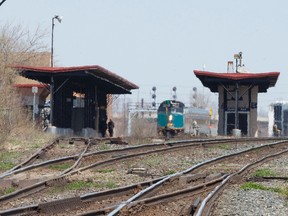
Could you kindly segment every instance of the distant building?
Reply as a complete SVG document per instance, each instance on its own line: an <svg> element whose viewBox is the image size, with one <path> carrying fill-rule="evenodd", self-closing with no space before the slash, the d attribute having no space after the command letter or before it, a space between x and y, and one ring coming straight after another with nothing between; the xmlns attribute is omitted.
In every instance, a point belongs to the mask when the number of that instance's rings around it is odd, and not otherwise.
<svg viewBox="0 0 288 216"><path fill-rule="evenodd" d="M14 86L17 88L22 100L22 105L26 107L32 111L33 107L33 103L34 97L35 95L36 110L34 111L40 112L40 110L44 105L47 98L50 93L49 90L49 86L34 79L29 79L19 75L15 76ZM14 54L17 59L21 57L25 59L25 64L31 66L41 66L48 67L50 66L50 62L51 56L50 52L29 52L24 54L20 53L16 53ZM32 93L32 88L36 88L35 87L37 88L37 93Z"/></svg>

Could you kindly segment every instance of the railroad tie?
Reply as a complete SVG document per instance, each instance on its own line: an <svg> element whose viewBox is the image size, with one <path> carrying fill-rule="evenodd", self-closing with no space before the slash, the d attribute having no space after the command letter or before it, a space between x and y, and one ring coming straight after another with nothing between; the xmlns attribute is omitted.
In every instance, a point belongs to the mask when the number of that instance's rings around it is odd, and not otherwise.
<svg viewBox="0 0 288 216"><path fill-rule="evenodd" d="M39 213L51 214L55 214L60 212L64 212L66 210L71 209L71 207L76 208L84 205L85 204L81 201L80 197L71 197L73 198L68 198L63 200L59 200L46 203L42 203L38 205Z"/></svg>
<svg viewBox="0 0 288 216"><path fill-rule="evenodd" d="M189 208L186 207L188 206L183 206L183 207L180 212L179 215L180 216L193 216L196 212L198 206L199 206L201 199L200 195L194 202L194 203L189 206Z"/></svg>

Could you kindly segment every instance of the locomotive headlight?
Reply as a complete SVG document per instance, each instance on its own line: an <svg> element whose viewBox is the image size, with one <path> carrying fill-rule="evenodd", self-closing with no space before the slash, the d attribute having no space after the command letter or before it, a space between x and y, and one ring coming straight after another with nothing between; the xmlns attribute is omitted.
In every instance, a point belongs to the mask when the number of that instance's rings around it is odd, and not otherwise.
<svg viewBox="0 0 288 216"><path fill-rule="evenodd" d="M173 118L173 117L174 116L170 115L169 114L168 119L171 123Z"/></svg>

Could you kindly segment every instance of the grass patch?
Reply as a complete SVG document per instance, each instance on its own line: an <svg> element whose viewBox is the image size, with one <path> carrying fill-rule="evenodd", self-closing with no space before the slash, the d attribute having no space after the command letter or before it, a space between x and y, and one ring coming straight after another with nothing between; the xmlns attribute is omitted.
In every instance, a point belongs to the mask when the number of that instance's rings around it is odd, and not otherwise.
<svg viewBox="0 0 288 216"><path fill-rule="evenodd" d="M33 127L21 127L23 128L18 128L10 135L6 141L6 146L13 146L13 149L19 149L19 147L21 152L23 148L23 147L27 150L31 150L33 151L38 145L38 148L43 146L52 141L55 137L53 134L49 133L45 133L41 132Z"/></svg>
<svg viewBox="0 0 288 216"><path fill-rule="evenodd" d="M169 170L165 172L164 175L171 175L177 172L174 170Z"/></svg>
<svg viewBox="0 0 288 216"><path fill-rule="evenodd" d="M252 190L252 189L268 191L275 192L283 195L287 197L288 197L288 187L282 188L277 187L275 188L271 187L267 187L261 184L253 182L248 182L244 183L241 187L241 189L248 190Z"/></svg>
<svg viewBox="0 0 288 216"><path fill-rule="evenodd" d="M14 167L16 164L15 164L11 162L1 162L0 165L0 171L5 171L10 169Z"/></svg>
<svg viewBox="0 0 288 216"><path fill-rule="evenodd" d="M261 184L253 182L245 182L241 187L241 189L248 190L254 189L263 190L267 190L265 191L269 190L268 188Z"/></svg>
<svg viewBox="0 0 288 216"><path fill-rule="evenodd" d="M20 155L20 153L16 152L3 152L1 153L0 154L0 171L3 171L8 170L14 167L17 164L14 162Z"/></svg>
<svg viewBox="0 0 288 216"><path fill-rule="evenodd" d="M195 164L195 162L194 161L186 160L182 160L181 163L185 166L186 165L190 166Z"/></svg>
<svg viewBox="0 0 288 216"><path fill-rule="evenodd" d="M101 151L110 150L111 149L108 145L104 144L100 144L102 145L99 145L99 150Z"/></svg>
<svg viewBox="0 0 288 216"><path fill-rule="evenodd" d="M11 193L17 190L13 187L11 187L9 188L1 189L0 192L0 196L3 196Z"/></svg>
<svg viewBox="0 0 288 216"><path fill-rule="evenodd" d="M36 149L41 147L42 146L38 143L34 143L31 147L32 148L36 148Z"/></svg>
<svg viewBox="0 0 288 216"><path fill-rule="evenodd" d="M63 149L67 147L67 145L63 143L59 143L61 144L58 144L59 148Z"/></svg>
<svg viewBox="0 0 288 216"><path fill-rule="evenodd" d="M144 161L142 162L145 162L148 166L152 167L160 165L162 160L161 159L159 156L151 156L153 157L149 157Z"/></svg>
<svg viewBox="0 0 288 216"><path fill-rule="evenodd" d="M58 170L59 171L63 171L71 167L71 165L67 163L62 163L64 164L52 164L48 166L49 169Z"/></svg>
<svg viewBox="0 0 288 216"><path fill-rule="evenodd" d="M219 145L215 145L212 147L224 150L231 150L232 149L232 145L226 144L217 144Z"/></svg>
<svg viewBox="0 0 288 216"><path fill-rule="evenodd" d="M282 193L283 191L283 195L287 198L288 198L288 186L284 187Z"/></svg>
<svg viewBox="0 0 288 216"><path fill-rule="evenodd" d="M118 186L115 182L111 181L104 183L104 186L109 189L112 189L118 187Z"/></svg>
<svg viewBox="0 0 288 216"><path fill-rule="evenodd" d="M271 177L276 176L276 175L272 170L268 169L258 169L260 170L256 170L253 175L255 177L268 177L266 176Z"/></svg>
<svg viewBox="0 0 288 216"><path fill-rule="evenodd" d="M98 173L111 173L115 171L114 169L106 169L102 170L97 170Z"/></svg>
<svg viewBox="0 0 288 216"><path fill-rule="evenodd" d="M65 189L70 190L78 190L86 188L99 187L99 184L97 183L91 182L79 181L75 181L70 183L69 182L66 186L65 184Z"/></svg>
<svg viewBox="0 0 288 216"><path fill-rule="evenodd" d="M70 191L81 190L89 188L105 188L112 189L118 187L118 185L113 181L104 182L98 183L100 182L82 181L74 181L62 186L58 186L53 188L52 193L58 193L66 191Z"/></svg>
<svg viewBox="0 0 288 216"><path fill-rule="evenodd" d="M20 155L20 153L18 152L1 152L0 155L0 159L1 161L5 161L18 158Z"/></svg>

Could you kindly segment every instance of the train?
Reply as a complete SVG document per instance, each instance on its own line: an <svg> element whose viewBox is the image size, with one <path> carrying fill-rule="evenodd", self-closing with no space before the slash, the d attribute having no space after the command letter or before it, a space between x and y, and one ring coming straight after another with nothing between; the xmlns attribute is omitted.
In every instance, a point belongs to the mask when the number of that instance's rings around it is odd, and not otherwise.
<svg viewBox="0 0 288 216"><path fill-rule="evenodd" d="M163 135L167 137L174 136L180 133L184 133L184 109L185 105L182 102L174 100L166 100L161 103L160 104L157 111L157 131L159 135Z"/></svg>
<svg viewBox="0 0 288 216"><path fill-rule="evenodd" d="M191 107L186 107L184 103L180 101L172 100L164 100L159 106L157 112L157 132L159 135L163 135L167 137L188 133L189 134L194 135L207 134L205 135L211 134L211 115L209 111L205 109L201 108Z"/></svg>

